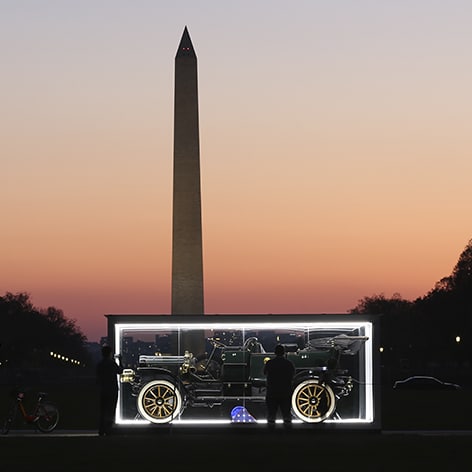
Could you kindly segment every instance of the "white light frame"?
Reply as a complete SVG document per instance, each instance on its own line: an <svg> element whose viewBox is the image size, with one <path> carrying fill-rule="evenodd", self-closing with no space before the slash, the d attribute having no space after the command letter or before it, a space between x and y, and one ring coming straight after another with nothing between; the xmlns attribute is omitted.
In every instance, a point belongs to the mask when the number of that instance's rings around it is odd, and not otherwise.
<svg viewBox="0 0 472 472"><path fill-rule="evenodd" d="M302 322L296 321L292 322L284 321L232 321L192 323L166 321L152 322L118 322L114 324L114 335L115 343L114 350L117 355L121 354L121 340L123 331L152 331L164 331L184 329L201 330L252 330L256 329L291 330L306 330L363 329L368 339L365 343L364 347L365 399L365 418L345 419L327 419L323 423L362 425L372 424L374 420L374 377L373 370L374 366L373 355L373 322L364 320L354 321L328 321L315 321L311 320ZM170 424L174 425L221 425L232 424L231 419L226 420L204 419L195 420L178 418ZM142 419L124 419L121 407L121 387L120 389L115 418L115 422L120 425L151 425L149 421ZM267 424L266 419L256 420L256 424ZM300 420L293 419L293 423L308 424Z"/></svg>

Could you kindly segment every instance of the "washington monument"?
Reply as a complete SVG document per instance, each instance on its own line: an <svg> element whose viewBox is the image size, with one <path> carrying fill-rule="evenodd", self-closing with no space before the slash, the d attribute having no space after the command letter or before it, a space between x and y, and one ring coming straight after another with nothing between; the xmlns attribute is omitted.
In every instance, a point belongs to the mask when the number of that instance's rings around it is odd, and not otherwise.
<svg viewBox="0 0 472 472"><path fill-rule="evenodd" d="M172 293L171 314L176 315L204 315L202 240L200 170L198 89L197 80L197 58L187 28L185 27L175 58L174 122L173 198L172 261Z"/></svg>

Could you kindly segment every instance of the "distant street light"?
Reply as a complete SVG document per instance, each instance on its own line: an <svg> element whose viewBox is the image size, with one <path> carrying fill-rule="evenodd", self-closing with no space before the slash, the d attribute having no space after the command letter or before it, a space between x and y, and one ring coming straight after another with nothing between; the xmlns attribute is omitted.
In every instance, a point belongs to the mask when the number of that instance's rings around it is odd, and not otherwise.
<svg viewBox="0 0 472 472"><path fill-rule="evenodd" d="M455 341L457 342L455 343L460 343L461 341L461 337L460 336L456 336Z"/></svg>
<svg viewBox="0 0 472 472"><path fill-rule="evenodd" d="M73 359L51 351L50 354L51 357L78 365L81 365L81 362L77 360Z"/></svg>

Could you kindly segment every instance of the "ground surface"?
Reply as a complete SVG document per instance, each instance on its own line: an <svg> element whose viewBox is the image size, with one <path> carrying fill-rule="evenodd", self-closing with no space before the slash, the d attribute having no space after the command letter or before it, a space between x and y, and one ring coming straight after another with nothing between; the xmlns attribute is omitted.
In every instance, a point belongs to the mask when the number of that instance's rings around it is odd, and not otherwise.
<svg viewBox="0 0 472 472"><path fill-rule="evenodd" d="M468 462L472 440L472 432L424 432L420 433L380 432L318 432L300 431L268 433L265 429L256 430L230 430L208 432L201 429L183 432L169 430L164 433L121 432L111 437L98 437L92 432L75 432L67 434L18 433L0 437L1 470L30 471L42 470L67 472L104 470L115 471L162 470L188 471L219 470L258 470L277 471L296 470L319 471L405 471L429 471L457 469Z"/></svg>

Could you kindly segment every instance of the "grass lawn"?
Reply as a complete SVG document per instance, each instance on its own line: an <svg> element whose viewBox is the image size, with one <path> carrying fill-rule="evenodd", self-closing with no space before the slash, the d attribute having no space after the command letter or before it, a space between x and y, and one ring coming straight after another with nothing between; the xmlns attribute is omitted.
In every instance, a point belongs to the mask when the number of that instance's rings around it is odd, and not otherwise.
<svg viewBox="0 0 472 472"><path fill-rule="evenodd" d="M6 436L0 437L1 470L30 471L44 470L73 472L90 470L131 471L154 469L183 471L224 470L257 470L278 471L286 470L327 471L361 471L396 472L449 470L458 467L468 459L471 436L453 435L447 437L373 433L313 433L301 432L287 433L281 432L269 433L265 431L248 434L241 431L214 434L200 431L152 434L120 434L109 437L60 437L39 434L32 437L20 437Z"/></svg>

